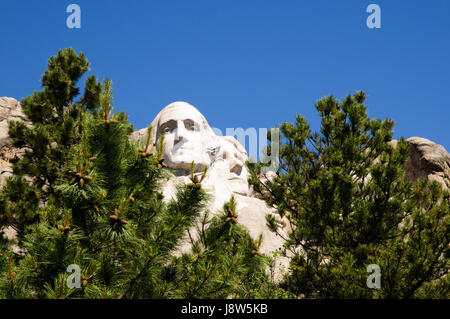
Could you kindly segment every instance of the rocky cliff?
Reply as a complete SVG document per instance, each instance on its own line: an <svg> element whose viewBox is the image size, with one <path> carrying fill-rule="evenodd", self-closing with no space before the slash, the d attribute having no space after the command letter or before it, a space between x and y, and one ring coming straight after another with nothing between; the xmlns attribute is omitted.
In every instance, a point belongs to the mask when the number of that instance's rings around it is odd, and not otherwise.
<svg viewBox="0 0 450 319"><path fill-rule="evenodd" d="M411 157L405 166L406 176L409 180L414 181L420 178L426 178L437 181L450 190L450 155L444 147L425 138L417 137L412 137L407 139L411 147ZM19 157L23 155L25 150L12 147L8 134L8 120L18 121L22 121L29 124L19 102L13 98L7 97L0 97L0 186L4 185L6 176L12 176L11 160L15 157ZM141 131L137 131L133 134L134 140L141 133Z"/></svg>
<svg viewBox="0 0 450 319"><path fill-rule="evenodd" d="M412 137L406 140L409 142L411 149L411 156L405 167L406 177L410 180L414 181L420 178L427 178L430 180L434 180L440 183L447 188L450 189L450 155L443 146L434 143L427 139L419 137Z"/></svg>
<svg viewBox="0 0 450 319"><path fill-rule="evenodd" d="M232 172L228 166L236 167L236 163L245 162L246 150L232 138L227 138L220 140L221 150L220 156L221 161L217 161L210 174L216 174L210 178L211 182L206 181L205 187L213 193L215 200L211 204L210 211L222 207L224 201L229 199L229 194L234 193L237 198L240 222L248 228L252 236L256 237L261 230L266 230L264 215L270 211L264 202L249 193L242 194L239 187L234 189L232 183L228 185L230 189L224 189L226 183L212 183L216 181L221 181L220 176L224 174L227 180ZM412 137L407 140L411 147L410 159L405 166L406 176L409 180L414 181L421 178L437 181L450 190L450 155L444 147L424 138ZM18 101L12 98L4 97L0 99L0 188L5 184L5 178L13 174L11 160L23 156L25 149L18 149L12 146L8 133L8 120L25 122L27 126L31 126L24 113ZM280 245L277 238L272 238L273 234L268 229L262 233L266 239L263 246L271 251ZM130 138L136 140L144 138L143 134L144 130L133 132ZM171 194L170 190L165 190L166 195ZM231 156L241 154L244 157ZM257 214L254 212L263 212Z"/></svg>
<svg viewBox="0 0 450 319"><path fill-rule="evenodd" d="M11 160L16 157L20 157L24 155L26 149L20 149L13 147L8 134L9 126L8 121L20 121L26 123L28 127L32 124L27 119L23 111L19 102L13 98L7 97L0 97L0 188L5 184L6 177L11 176L13 172L12 169Z"/></svg>

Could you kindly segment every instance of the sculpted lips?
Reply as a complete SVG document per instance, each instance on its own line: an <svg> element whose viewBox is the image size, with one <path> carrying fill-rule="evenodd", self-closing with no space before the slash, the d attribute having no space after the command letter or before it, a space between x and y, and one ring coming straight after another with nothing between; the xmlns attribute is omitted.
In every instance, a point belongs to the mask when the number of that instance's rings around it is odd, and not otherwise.
<svg viewBox="0 0 450 319"><path fill-rule="evenodd" d="M187 145L184 144L178 147L175 147L174 152L175 150L175 153L181 150L191 150L192 148Z"/></svg>

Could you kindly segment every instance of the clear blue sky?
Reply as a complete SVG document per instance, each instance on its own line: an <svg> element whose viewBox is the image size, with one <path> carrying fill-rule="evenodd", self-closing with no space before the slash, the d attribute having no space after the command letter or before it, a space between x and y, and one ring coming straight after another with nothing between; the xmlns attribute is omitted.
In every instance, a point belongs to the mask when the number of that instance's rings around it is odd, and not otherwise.
<svg viewBox="0 0 450 319"><path fill-rule="evenodd" d="M2 0L0 4L0 95L21 99L40 87L40 78L46 67L47 59L61 48L72 47L85 53L91 63L91 74L112 79L114 84L115 108L126 112L137 130L147 126L161 108L174 101L181 100L193 104L205 115L211 126L224 130L228 127L271 127L285 121L293 121L296 114L303 114L316 130L320 122L313 104L320 98L330 94L340 98L363 89L368 95L367 104L370 117L389 118L396 120L395 137L419 136L428 138L450 150L450 0L370 0L229 1L150 1L52 0L32 1ZM66 8L71 2L81 6L81 29L67 29L66 24ZM366 8L371 2L381 6L381 29L368 29L366 25Z"/></svg>

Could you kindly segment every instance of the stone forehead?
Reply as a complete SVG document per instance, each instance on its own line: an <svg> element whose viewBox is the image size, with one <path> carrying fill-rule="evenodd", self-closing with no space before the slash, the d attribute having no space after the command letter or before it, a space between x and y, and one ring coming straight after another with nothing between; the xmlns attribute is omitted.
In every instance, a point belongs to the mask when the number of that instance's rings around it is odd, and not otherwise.
<svg viewBox="0 0 450 319"><path fill-rule="evenodd" d="M243 146L232 136L222 136L221 138L222 142L228 143L228 144L232 146L242 155L246 161L248 158L247 152Z"/></svg>
<svg viewBox="0 0 450 319"><path fill-rule="evenodd" d="M156 123L155 123L157 127L162 124L161 121L161 117L167 114L170 116L174 116L176 119L180 118L187 117L194 115L199 117L204 127L208 129L209 125L205 117L199 112L197 108L186 102L178 101L170 104L165 107L160 111L155 119L157 119ZM167 120L167 118L164 119Z"/></svg>
<svg viewBox="0 0 450 319"><path fill-rule="evenodd" d="M206 119L200 112L197 108L186 102L181 101L177 101L170 104L163 108L157 115L152 122L151 125L153 127L151 141L153 145L156 145L157 139L156 134L157 136L159 126L161 125L160 120L161 116L164 114L179 110L181 114L185 113L186 114L197 114L201 119L201 125L203 126L204 130L207 134L211 136L216 137L212 129L209 125ZM143 138L144 139L146 138L146 134Z"/></svg>

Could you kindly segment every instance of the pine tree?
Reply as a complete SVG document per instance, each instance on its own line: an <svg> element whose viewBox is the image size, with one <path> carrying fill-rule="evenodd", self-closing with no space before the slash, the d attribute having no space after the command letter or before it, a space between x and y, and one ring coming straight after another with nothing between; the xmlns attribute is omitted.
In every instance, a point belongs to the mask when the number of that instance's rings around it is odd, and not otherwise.
<svg viewBox="0 0 450 319"><path fill-rule="evenodd" d="M77 104L78 115L75 121L70 112L62 112L59 123L72 122L70 136L76 136L69 147L66 143L59 156L52 157L52 163L59 169L52 175L46 170L34 172L36 177L31 187L26 182L22 185L36 193L36 200L44 198L46 202L31 203L23 198L21 206L8 206L10 212L18 216L27 212L26 206L34 203L34 221L28 220L20 244L23 253L15 254L4 245L0 245L0 298L205 298L232 297L250 293L254 276L263 277L267 258L258 252L260 242L252 240L247 231L237 223L236 204L233 198L225 205L223 213L210 219L205 207L208 197L201 185L207 169L200 175L194 174L194 162L191 171L191 184L178 187L175 199L166 203L160 191L161 185L170 175L164 168L163 149L151 147L149 138L145 144L130 141L129 136L133 129L123 112L115 113L112 108L112 82L106 79L104 84L94 84L99 87L98 94L84 93L84 104ZM183 237L200 218L199 238L191 238L192 251L177 257L174 253ZM54 91L48 91L46 97L50 100L56 100ZM14 190L9 184L4 188L14 196ZM75 274L78 268L80 272L78 287ZM39 161L32 154L27 157ZM49 69L54 65L49 61Z"/></svg>
<svg viewBox="0 0 450 319"><path fill-rule="evenodd" d="M87 77L83 96L78 101L74 101L80 92L77 82L89 68L89 63L83 53L77 54L73 48L61 50L54 56L49 59L47 69L42 77L43 90L34 93L21 101L24 112L34 127L29 128L22 122L9 121L9 135L15 147L27 149L24 157L13 164L14 177L9 180L0 195L0 229L4 226L11 226L17 231L20 239L24 236L26 227L38 220L37 212L39 205L45 205L50 202L59 200L55 195L54 182L59 178L67 160L68 152L71 148L80 139L80 132L75 129L80 119L80 113L83 108L92 109L99 105L99 101L101 85L94 76ZM27 180L32 182L30 186Z"/></svg>
<svg viewBox="0 0 450 319"><path fill-rule="evenodd" d="M392 140L393 120L368 119L364 103L365 93L359 92L339 102L331 96L318 101L316 107L321 117L320 133L313 133L303 116L297 116L295 124L283 123L280 128L282 135L280 141L279 169L274 178L261 182L260 177L262 164L250 166L251 174L251 183L256 191L290 223L290 231L284 247L292 256L289 275L285 279L284 286L298 296L306 298L448 298L450 288L448 275L449 263L449 192L443 189L439 183L421 180L414 184L405 180L404 165L409 157L408 143L403 139L396 143ZM381 269L381 289L368 289L367 282L369 274L366 267L376 263ZM267 217L267 223L275 233L278 229L273 218Z"/></svg>

